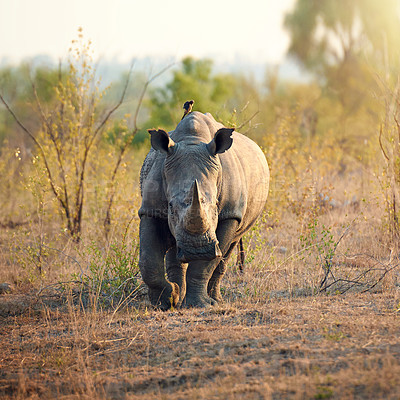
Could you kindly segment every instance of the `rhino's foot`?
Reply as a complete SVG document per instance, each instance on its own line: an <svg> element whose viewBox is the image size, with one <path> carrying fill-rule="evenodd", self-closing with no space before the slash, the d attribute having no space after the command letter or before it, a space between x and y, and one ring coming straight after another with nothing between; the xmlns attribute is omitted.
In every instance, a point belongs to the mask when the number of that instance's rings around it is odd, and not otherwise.
<svg viewBox="0 0 400 400"><path fill-rule="evenodd" d="M211 283L208 286L208 294L211 298L217 302L221 302L223 301L220 288L219 282L217 283L213 282L209 282Z"/></svg>
<svg viewBox="0 0 400 400"><path fill-rule="evenodd" d="M218 290L210 290L208 294L214 301L219 303L223 302L223 299L220 291Z"/></svg>
<svg viewBox="0 0 400 400"><path fill-rule="evenodd" d="M159 289L149 288L149 297L152 305L157 308L161 310L165 311L173 307L176 307L179 302L179 285L173 282L171 283L168 282L168 284L164 289Z"/></svg>
<svg viewBox="0 0 400 400"><path fill-rule="evenodd" d="M184 301L183 305L188 308L192 307L203 308L209 307L216 304L216 301L207 295L197 295L199 294L193 295L189 295L187 294Z"/></svg>

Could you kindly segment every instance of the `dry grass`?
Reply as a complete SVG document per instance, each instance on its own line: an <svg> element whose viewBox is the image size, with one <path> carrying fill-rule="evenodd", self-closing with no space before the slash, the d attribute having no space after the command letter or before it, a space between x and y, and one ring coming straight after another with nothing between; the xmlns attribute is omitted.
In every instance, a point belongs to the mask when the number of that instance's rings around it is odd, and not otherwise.
<svg viewBox="0 0 400 400"><path fill-rule="evenodd" d="M0 294L0 397L6 399L47 398L86 399L237 399L329 399L400 398L400 321L399 259L397 250L386 241L381 198L370 194L379 192L366 178L355 173L346 177L335 175L329 181L315 180L312 193L306 192L308 180L291 193L289 205L283 209L274 203L273 190L269 207L277 211L258 224L246 238L247 258L244 274L238 272L233 258L223 284L224 304L206 310L186 309L163 312L152 310L142 290L123 307L102 303L98 293L90 294L62 289L56 282L71 280L71 273L86 267L92 256L83 241L79 252L70 242L50 233L47 240L55 250L49 250L43 262L45 276L38 277L34 263L27 261L26 248L45 225L47 232L56 232L57 221L32 221L20 226L3 225L0 229L0 282L9 282L16 286L12 294ZM337 243L345 231L331 261L333 277L356 282L342 295L340 282L318 295L319 285L324 275L323 262L328 250ZM333 238L320 252L316 249L328 230ZM129 240L137 240L137 218L132 223ZM25 265L9 251L24 250ZM315 233L314 245L305 247L300 237L312 238ZM316 224L313 234L309 223Z"/></svg>
<svg viewBox="0 0 400 400"><path fill-rule="evenodd" d="M19 315L3 317L2 323L0 393L3 398L174 398L178 399L243 398L398 398L400 394L398 379L400 371L400 328L398 311L400 295L373 294L266 299L262 302L233 301L208 310L183 310L162 312L146 309L144 301L138 301L135 307L116 314L103 311L84 311L68 305L55 304L45 299L26 307ZM18 301L15 296L7 295L1 300L10 304Z"/></svg>

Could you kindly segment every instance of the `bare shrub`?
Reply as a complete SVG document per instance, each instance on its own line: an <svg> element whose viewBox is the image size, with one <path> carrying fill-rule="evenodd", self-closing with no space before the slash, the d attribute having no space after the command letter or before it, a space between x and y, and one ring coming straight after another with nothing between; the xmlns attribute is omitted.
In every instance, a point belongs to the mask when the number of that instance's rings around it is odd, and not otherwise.
<svg viewBox="0 0 400 400"><path fill-rule="evenodd" d="M381 176L382 188L385 195L389 232L391 239L397 242L400 237L400 226L399 222L400 208L400 107L400 76L393 83L389 78L386 80L378 79L382 93L381 97L384 103L384 113L379 132L379 144L384 163L380 176Z"/></svg>
<svg viewBox="0 0 400 400"><path fill-rule="evenodd" d="M38 133L32 133L19 119L1 94L0 98L21 129L32 139L38 152L37 161L42 164L50 187L66 224L67 232L77 243L81 238L84 207L87 196L88 182L93 182L102 170L102 186L106 185L104 217L105 235L109 234L112 210L116 194L116 180L130 144L138 131L137 120L147 88L152 81L166 70L165 69L151 77L146 81L140 94L133 118L133 128L128 128L127 124L122 122L118 129L118 142L116 148L107 150L101 155L101 150L104 145L102 134L106 129L112 116L123 103L129 82L130 72L125 82L119 102L109 109L105 109L101 101L105 91L99 89L100 82L96 79L95 68L91 57L90 42L85 42L80 28L77 42L73 41L70 49L67 69L65 73L60 69L58 84L54 88L56 95L53 103L45 107L38 95L35 85L32 80L32 88L38 114L43 125ZM103 168L101 156L110 152L114 155L107 169Z"/></svg>

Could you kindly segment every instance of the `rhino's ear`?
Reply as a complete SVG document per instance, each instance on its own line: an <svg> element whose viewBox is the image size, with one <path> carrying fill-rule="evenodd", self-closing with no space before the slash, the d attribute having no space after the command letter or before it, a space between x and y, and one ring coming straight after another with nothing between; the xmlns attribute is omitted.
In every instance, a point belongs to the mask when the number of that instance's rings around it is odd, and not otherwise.
<svg viewBox="0 0 400 400"><path fill-rule="evenodd" d="M224 152L230 148L233 142L232 136L233 128L220 128L216 133L213 140L207 144L207 147L210 153L213 155Z"/></svg>
<svg viewBox="0 0 400 400"><path fill-rule="evenodd" d="M148 130L151 136L151 145L153 149L158 150L167 154L171 154L175 145L175 142L169 137L168 133L163 130L158 129L160 130Z"/></svg>

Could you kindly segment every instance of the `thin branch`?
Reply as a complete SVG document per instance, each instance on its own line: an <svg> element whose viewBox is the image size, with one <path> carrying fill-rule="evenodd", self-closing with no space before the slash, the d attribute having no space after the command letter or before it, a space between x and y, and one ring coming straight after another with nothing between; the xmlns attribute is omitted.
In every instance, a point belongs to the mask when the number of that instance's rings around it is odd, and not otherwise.
<svg viewBox="0 0 400 400"><path fill-rule="evenodd" d="M55 148L59 165L61 170L61 175L63 183L64 201L65 201L67 218L69 219L69 201L67 188L66 177L65 171L62 159L62 152L57 142L57 138L55 137L54 132L50 123L44 112L39 98L37 93L36 86L34 82L30 76L31 84L36 103L43 122L47 128L49 134Z"/></svg>
<svg viewBox="0 0 400 400"><path fill-rule="evenodd" d="M75 205L76 213L74 216L75 223L80 223L83 206L83 185L85 174L86 168L86 164L91 146L92 146L97 135L107 122L113 113L120 107L124 100L126 94L130 79L134 63L132 62L124 87L123 91L120 98L118 102L107 114L95 131L89 142L85 144L85 148L81 165L80 172L78 180L78 190L76 194L75 201ZM78 229L80 232L80 227Z"/></svg>
<svg viewBox="0 0 400 400"><path fill-rule="evenodd" d="M174 65L174 64L170 64L148 79L145 83L142 89L135 112L133 120L133 127L128 138L125 142L120 152L115 166L111 178L111 193L108 202L104 224L105 227L109 226L111 222L111 209L113 202L115 194L114 185L117 173L122 162L124 156L129 146L132 142L135 136L138 131L137 121L139 112L141 108L143 101L149 85L156 79Z"/></svg>
<svg viewBox="0 0 400 400"><path fill-rule="evenodd" d="M20 127L34 142L39 148L43 151L43 150L40 144L35 137L19 120L13 111L3 97L1 93L0 94L0 99L5 106L8 112L11 114L15 121Z"/></svg>
<svg viewBox="0 0 400 400"><path fill-rule="evenodd" d="M176 63L171 63L162 69L157 73L147 80L143 88L139 98L138 106L137 106L133 120L133 129L137 131L137 120L138 116L144 97L145 94L149 85L156 79L173 66Z"/></svg>
<svg viewBox="0 0 400 400"><path fill-rule="evenodd" d="M393 116L397 127L398 133L398 138L400 144L400 125L398 120L395 114L394 116Z"/></svg>
<svg viewBox="0 0 400 400"><path fill-rule="evenodd" d="M62 198L57 191L55 186L50 168L48 164L46 156L43 148L39 142L36 138L21 122L0 93L0 99L5 106L7 110L11 115L20 128L29 136L39 149L41 155L42 155L46 170L49 180L51 188L55 196L58 200L62 206L64 210L67 210L66 205Z"/></svg>
<svg viewBox="0 0 400 400"><path fill-rule="evenodd" d="M395 264L397 265L391 267L391 268L385 270L383 274L381 276L372 286L365 290L360 293L364 293L372 289L380 283L384 278L387 274L388 273L393 270L399 266L399 264Z"/></svg>
<svg viewBox="0 0 400 400"><path fill-rule="evenodd" d="M118 102L107 114L103 120L100 124L96 129L92 138L91 144L92 143L94 139L107 122L113 113L120 107L124 100L130 80L130 79L134 64L134 62L132 62L132 63L129 70L127 79L126 80L122 94Z"/></svg>
<svg viewBox="0 0 400 400"><path fill-rule="evenodd" d="M259 110L255 112L249 119L244 122L238 127L237 126L237 130L239 130L243 127L250 123L259 113Z"/></svg>
<svg viewBox="0 0 400 400"><path fill-rule="evenodd" d="M382 124L380 128L379 138L379 142L381 150L383 154L387 161L389 161L390 160L385 151L382 143Z"/></svg>
<svg viewBox="0 0 400 400"><path fill-rule="evenodd" d="M57 249L46 245L42 244L43 247L45 247L50 250L57 252L67 258L71 260L76 263L79 267L81 271L82 276L84 273L81 265L77 259L67 254L62 250ZM88 268L87 266L86 269Z"/></svg>
<svg viewBox="0 0 400 400"><path fill-rule="evenodd" d="M332 261L337 249L337 248L341 241L345 236L356 219L352 219L354 220L348 225L339 238L336 242L333 249L332 253L332 257L329 260L325 259L327 266L324 278L321 280L320 287L320 292L325 291L330 286L324 286L327 281L330 273L335 281L335 278L332 271Z"/></svg>
<svg viewBox="0 0 400 400"><path fill-rule="evenodd" d="M76 199L76 205L78 202L81 198L83 201L83 183L86 163L89 151L96 137L100 131L105 125L113 113L120 107L124 100L130 80L130 79L134 64L132 61L124 87L123 91L120 98L118 102L107 114L103 120L100 124L96 129L90 141L87 145L85 149L84 157L83 157L81 170L77 194ZM82 211L82 204L80 204L79 215Z"/></svg>

